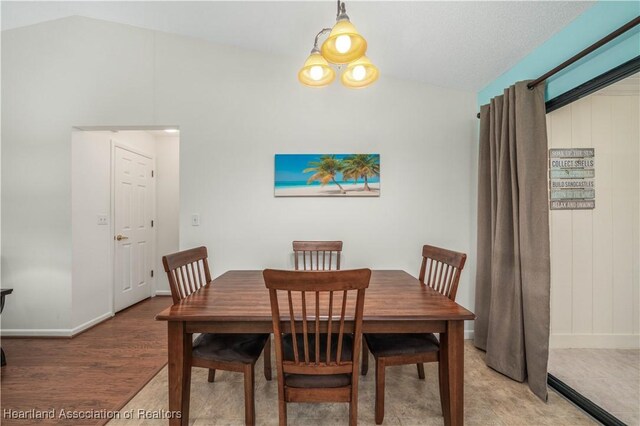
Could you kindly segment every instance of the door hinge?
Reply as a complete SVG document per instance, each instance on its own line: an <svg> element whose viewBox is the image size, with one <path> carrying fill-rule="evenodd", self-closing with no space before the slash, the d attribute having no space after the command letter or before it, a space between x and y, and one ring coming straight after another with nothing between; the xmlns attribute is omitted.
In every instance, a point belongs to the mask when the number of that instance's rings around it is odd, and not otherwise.
<svg viewBox="0 0 640 426"><path fill-rule="evenodd" d="M152 269L150 272L150 276L153 277L154 277L154 272Z"/></svg>
<svg viewBox="0 0 640 426"><path fill-rule="evenodd" d="M154 225L154 220L151 220L151 226L153 229Z"/></svg>
<svg viewBox="0 0 640 426"><path fill-rule="evenodd" d="M154 170L152 170L151 173L151 177L154 177Z"/></svg>

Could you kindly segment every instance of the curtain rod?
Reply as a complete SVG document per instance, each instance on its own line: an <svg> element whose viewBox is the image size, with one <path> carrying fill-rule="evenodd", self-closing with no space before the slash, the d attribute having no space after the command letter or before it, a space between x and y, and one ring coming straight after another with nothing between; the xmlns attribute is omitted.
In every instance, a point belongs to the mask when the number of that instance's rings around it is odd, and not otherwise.
<svg viewBox="0 0 640 426"><path fill-rule="evenodd" d="M640 15L624 25L588 47L541 76L527 84L528 89L532 89L539 84L560 71L581 59L629 30L640 24ZM480 118L480 113L478 113L476 118Z"/></svg>

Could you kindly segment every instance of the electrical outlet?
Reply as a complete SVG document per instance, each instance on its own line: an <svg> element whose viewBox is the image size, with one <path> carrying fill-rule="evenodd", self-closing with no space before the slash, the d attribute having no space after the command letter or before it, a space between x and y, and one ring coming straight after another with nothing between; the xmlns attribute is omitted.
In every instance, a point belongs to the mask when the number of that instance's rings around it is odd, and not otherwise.
<svg viewBox="0 0 640 426"><path fill-rule="evenodd" d="M98 215L97 225L108 225L108 216L106 215Z"/></svg>
<svg viewBox="0 0 640 426"><path fill-rule="evenodd" d="M191 222L192 226L200 226L200 218L199 214L193 214L191 218Z"/></svg>

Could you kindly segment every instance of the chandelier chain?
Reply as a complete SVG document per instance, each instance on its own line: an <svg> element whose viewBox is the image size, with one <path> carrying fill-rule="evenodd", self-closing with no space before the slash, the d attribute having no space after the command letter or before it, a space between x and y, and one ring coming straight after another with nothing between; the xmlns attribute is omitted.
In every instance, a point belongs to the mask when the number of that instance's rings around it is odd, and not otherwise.
<svg viewBox="0 0 640 426"><path fill-rule="evenodd" d="M318 43L319 37L326 33L331 31L331 28L324 28L320 31L319 31L315 38L314 45L314 50L317 50L318 48Z"/></svg>

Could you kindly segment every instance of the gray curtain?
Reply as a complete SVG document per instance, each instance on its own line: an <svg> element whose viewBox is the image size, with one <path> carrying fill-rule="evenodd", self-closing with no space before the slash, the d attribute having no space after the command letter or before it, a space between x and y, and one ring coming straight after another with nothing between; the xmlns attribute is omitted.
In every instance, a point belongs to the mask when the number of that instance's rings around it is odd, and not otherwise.
<svg viewBox="0 0 640 426"><path fill-rule="evenodd" d="M527 380L530 388L537 396L547 401L547 371L550 313L550 256L547 188L547 141L545 116L544 85L539 85L530 91L526 86L527 82L519 82L481 108L479 162L477 263L474 338L477 347L486 351L486 362L488 366L519 382Z"/></svg>

